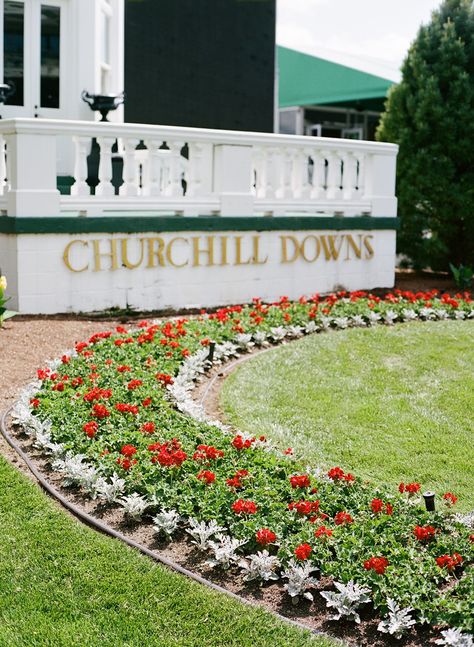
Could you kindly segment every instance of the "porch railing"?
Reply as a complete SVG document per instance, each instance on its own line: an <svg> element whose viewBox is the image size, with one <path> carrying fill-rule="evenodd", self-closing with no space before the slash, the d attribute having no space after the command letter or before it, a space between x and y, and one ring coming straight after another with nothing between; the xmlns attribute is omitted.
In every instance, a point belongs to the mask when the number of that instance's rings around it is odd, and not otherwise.
<svg viewBox="0 0 474 647"><path fill-rule="evenodd" d="M248 215L352 215L396 216L395 179L397 146L390 144L338 139L134 124L116 124L34 119L11 119L0 121L0 208L3 214L12 216L101 215L112 213L243 216Z"/></svg>

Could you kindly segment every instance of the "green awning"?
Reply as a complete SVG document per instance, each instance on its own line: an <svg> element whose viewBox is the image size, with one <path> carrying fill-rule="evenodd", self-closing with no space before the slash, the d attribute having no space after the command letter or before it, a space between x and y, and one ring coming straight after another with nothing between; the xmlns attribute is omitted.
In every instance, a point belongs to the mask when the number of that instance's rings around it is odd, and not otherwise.
<svg viewBox="0 0 474 647"><path fill-rule="evenodd" d="M326 105L355 103L372 99L384 99L389 89L394 83L390 80L336 63L279 46L278 51L279 79L279 104L280 108L293 106Z"/></svg>

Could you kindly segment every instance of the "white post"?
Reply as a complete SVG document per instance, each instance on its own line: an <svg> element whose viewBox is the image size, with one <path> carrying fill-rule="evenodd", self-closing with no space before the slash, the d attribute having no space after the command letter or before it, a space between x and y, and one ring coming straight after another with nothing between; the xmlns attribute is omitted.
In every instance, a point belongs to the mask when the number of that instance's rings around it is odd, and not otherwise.
<svg viewBox="0 0 474 647"><path fill-rule="evenodd" d="M219 194L221 205L221 216L248 216L253 214L254 204L254 197L252 193L252 175L253 171L252 156L252 146L230 145L215 145L214 166L214 193Z"/></svg>
<svg viewBox="0 0 474 647"><path fill-rule="evenodd" d="M370 200L372 204L372 216L395 217L397 214L397 200L395 196L396 164L396 151L388 153L382 154L371 153L365 157L365 193L364 197Z"/></svg>
<svg viewBox="0 0 474 647"><path fill-rule="evenodd" d="M9 216L55 216L60 214L60 196L57 186L56 135L27 132L22 133L13 128L14 132L6 135L8 158L9 183L10 189L7 193L7 210Z"/></svg>

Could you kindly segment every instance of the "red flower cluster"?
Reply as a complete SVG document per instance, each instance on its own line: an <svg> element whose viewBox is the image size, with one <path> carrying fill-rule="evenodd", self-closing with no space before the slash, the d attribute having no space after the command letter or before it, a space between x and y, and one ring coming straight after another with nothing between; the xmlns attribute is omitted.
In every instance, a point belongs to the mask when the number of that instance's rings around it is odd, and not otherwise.
<svg viewBox="0 0 474 647"><path fill-rule="evenodd" d="M388 503L384 503L382 499L374 498L371 503L371 509L374 514L384 513L387 515L393 515L393 506Z"/></svg>
<svg viewBox="0 0 474 647"><path fill-rule="evenodd" d="M291 502L288 506L288 510L295 510L301 516L308 516L312 514L318 513L320 504L319 500L312 501L306 500L301 500L297 502Z"/></svg>
<svg viewBox="0 0 474 647"><path fill-rule="evenodd" d="M455 552L451 556L447 554L436 558L437 565L441 568L446 568L449 572L454 570L463 563L463 559L460 554Z"/></svg>
<svg viewBox="0 0 474 647"><path fill-rule="evenodd" d="M233 503L231 507L234 513L239 514L254 514L257 512L257 508L256 504L252 501L245 500L239 499Z"/></svg>
<svg viewBox="0 0 474 647"><path fill-rule="evenodd" d="M130 381L127 386L128 390L134 390L143 384L142 380L136 379Z"/></svg>
<svg viewBox="0 0 474 647"><path fill-rule="evenodd" d="M140 431L144 433L148 433L151 434L155 432L156 427L154 422L146 422L141 426Z"/></svg>
<svg viewBox="0 0 474 647"><path fill-rule="evenodd" d="M374 570L377 574L382 575L385 571L388 565L389 565L389 561L384 557L372 557L364 562L364 568L367 570Z"/></svg>
<svg viewBox="0 0 474 647"><path fill-rule="evenodd" d="M449 492L448 492L443 495L443 499L449 507L453 505L457 502L458 498L453 493Z"/></svg>
<svg viewBox="0 0 474 647"><path fill-rule="evenodd" d="M162 383L162 385L172 385L174 382L173 378L169 375L164 373L157 373L155 377L158 381Z"/></svg>
<svg viewBox="0 0 474 647"><path fill-rule="evenodd" d="M308 476L306 475L296 475L289 478L292 488L296 489L297 488L305 488L310 486L310 480Z"/></svg>
<svg viewBox="0 0 474 647"><path fill-rule="evenodd" d="M296 547L294 551L295 556L297 560L303 561L308 559L312 551L312 549L310 545L306 543L305 543Z"/></svg>
<svg viewBox="0 0 474 647"><path fill-rule="evenodd" d="M275 542L276 538L276 534L270 530L266 528L261 528L263 529L258 530L256 534L256 539L257 543L263 546L266 546Z"/></svg>
<svg viewBox="0 0 474 647"><path fill-rule="evenodd" d="M244 441L242 436L240 435L236 435L232 441L232 445L238 450L246 449L250 448L255 441L257 441L255 437L248 439Z"/></svg>
<svg viewBox="0 0 474 647"><path fill-rule="evenodd" d="M201 480L207 484L208 485L214 482L216 478L215 474L212 472L208 470L201 470L197 475L197 479Z"/></svg>
<svg viewBox="0 0 474 647"><path fill-rule="evenodd" d="M117 371L120 373L129 372L131 371L131 367L127 365L121 365L117 366Z"/></svg>
<svg viewBox="0 0 474 647"><path fill-rule="evenodd" d="M427 542L435 537L436 529L432 526L428 525L423 527L417 525L414 529L413 533L415 537L418 541L423 541Z"/></svg>
<svg viewBox="0 0 474 647"><path fill-rule="evenodd" d="M137 463L136 459L129 460L131 459L125 457L119 456L117 459L116 463L120 466L125 470L129 470L131 467Z"/></svg>
<svg viewBox="0 0 474 647"><path fill-rule="evenodd" d="M335 482L343 480L347 482L351 482L355 480L355 476L350 473L346 473L339 467L334 467L328 471L328 477Z"/></svg>
<svg viewBox="0 0 474 647"><path fill-rule="evenodd" d="M106 332L101 332L93 334L89 340L89 344L94 344L103 339L111 338L112 332L108 331Z"/></svg>
<svg viewBox="0 0 474 647"><path fill-rule="evenodd" d="M30 402L31 406L35 409L37 409L40 405L40 400L37 398L31 398L29 402Z"/></svg>
<svg viewBox="0 0 474 647"><path fill-rule="evenodd" d="M122 447L120 451L121 454L129 458L133 456L137 453L137 448L131 444L127 444Z"/></svg>
<svg viewBox="0 0 474 647"><path fill-rule="evenodd" d="M407 484L405 484L402 482L399 486L399 492L402 493L406 492L410 495L414 494L418 492L419 492L421 487L419 483L415 482Z"/></svg>
<svg viewBox="0 0 474 647"><path fill-rule="evenodd" d="M92 409L92 415L95 417L102 419L107 417L110 416L110 413L106 407L102 404L95 404Z"/></svg>
<svg viewBox="0 0 474 647"><path fill-rule="evenodd" d="M98 387L94 387L85 393L83 397L84 401L89 402L97 401L103 399L109 399L112 395L112 389L102 389Z"/></svg>
<svg viewBox="0 0 474 647"><path fill-rule="evenodd" d="M335 514L334 520L336 525L345 525L353 523L353 519L351 515L345 511L341 511Z"/></svg>
<svg viewBox="0 0 474 647"><path fill-rule="evenodd" d="M94 438L98 430L98 423L95 421L91 421L83 425L83 429L86 434L89 438Z"/></svg>
<svg viewBox="0 0 474 647"><path fill-rule="evenodd" d="M232 488L240 488L244 486L242 482L242 478L248 477L249 473L247 470L243 469L244 470L239 470L235 473L234 477L227 479L226 482L227 485Z"/></svg>
<svg viewBox="0 0 474 647"><path fill-rule="evenodd" d="M138 407L137 405L133 405L126 403L118 403L114 406L116 410L122 413L132 413L133 415L137 415L138 413Z"/></svg>
<svg viewBox="0 0 474 647"><path fill-rule="evenodd" d="M320 538L331 537L333 534L333 530L330 529L323 525L322 524L315 532L315 537Z"/></svg>
<svg viewBox="0 0 474 647"><path fill-rule="evenodd" d="M158 442L148 446L148 450L154 454L151 459L152 464L158 463L163 467L180 467L187 458L187 454L182 450L180 442L174 437L171 442L160 443Z"/></svg>
<svg viewBox="0 0 474 647"><path fill-rule="evenodd" d="M221 459L224 455L224 451L217 449L213 446L211 446L200 444L197 449L193 455L193 460L198 461L207 461Z"/></svg>

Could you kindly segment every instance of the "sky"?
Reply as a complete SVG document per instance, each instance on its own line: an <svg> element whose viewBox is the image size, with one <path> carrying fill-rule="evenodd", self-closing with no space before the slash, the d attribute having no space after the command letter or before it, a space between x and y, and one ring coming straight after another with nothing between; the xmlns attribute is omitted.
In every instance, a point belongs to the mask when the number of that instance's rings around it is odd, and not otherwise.
<svg viewBox="0 0 474 647"><path fill-rule="evenodd" d="M415 38L420 24L429 22L432 11L441 4L441 0L277 0L277 43L281 45L366 71L396 81L400 79L399 70L410 44Z"/></svg>

